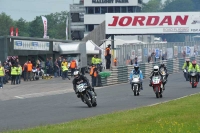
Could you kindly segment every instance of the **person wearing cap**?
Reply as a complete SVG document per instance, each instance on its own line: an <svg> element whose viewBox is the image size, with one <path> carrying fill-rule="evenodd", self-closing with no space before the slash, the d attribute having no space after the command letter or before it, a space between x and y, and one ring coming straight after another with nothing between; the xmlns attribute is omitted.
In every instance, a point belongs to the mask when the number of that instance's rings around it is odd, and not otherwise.
<svg viewBox="0 0 200 133"><path fill-rule="evenodd" d="M111 59L111 51L110 53L111 48L110 47L111 45L110 44L106 47L105 52L106 65L106 69L110 69Z"/></svg>
<svg viewBox="0 0 200 133"><path fill-rule="evenodd" d="M5 71L4 68L0 62L0 88L3 88L3 80L5 75Z"/></svg>

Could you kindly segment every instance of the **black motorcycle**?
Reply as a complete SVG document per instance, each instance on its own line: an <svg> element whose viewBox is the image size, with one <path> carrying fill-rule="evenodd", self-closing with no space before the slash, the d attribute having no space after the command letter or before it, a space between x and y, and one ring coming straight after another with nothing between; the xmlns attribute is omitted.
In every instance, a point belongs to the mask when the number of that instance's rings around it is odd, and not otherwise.
<svg viewBox="0 0 200 133"><path fill-rule="evenodd" d="M96 107L97 105L96 97L93 91L90 91L87 89L88 87L86 83L82 83L78 85L77 86L78 94L81 98L81 99L84 103L88 105L88 107Z"/></svg>

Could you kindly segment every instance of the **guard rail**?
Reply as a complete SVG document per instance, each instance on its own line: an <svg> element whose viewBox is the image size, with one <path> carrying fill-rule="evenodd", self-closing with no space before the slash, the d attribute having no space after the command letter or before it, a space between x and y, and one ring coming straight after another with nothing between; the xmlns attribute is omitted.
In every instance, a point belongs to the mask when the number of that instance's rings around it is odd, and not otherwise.
<svg viewBox="0 0 200 133"><path fill-rule="evenodd" d="M103 86L107 86L116 84L127 83L129 80L129 76L134 67L133 65L129 65L127 66L122 66L112 67L111 74L110 76L105 78L106 77L101 77L101 85ZM180 72L185 61L185 59L181 58L176 58L174 59L164 60L151 63L141 63L140 65L140 69L142 70L144 78L148 78L150 74L153 69L153 66L158 65L162 62L166 65L169 74L176 73ZM195 56L197 57L190 57L190 59L191 61L195 59L196 59L197 63L200 63L200 56Z"/></svg>

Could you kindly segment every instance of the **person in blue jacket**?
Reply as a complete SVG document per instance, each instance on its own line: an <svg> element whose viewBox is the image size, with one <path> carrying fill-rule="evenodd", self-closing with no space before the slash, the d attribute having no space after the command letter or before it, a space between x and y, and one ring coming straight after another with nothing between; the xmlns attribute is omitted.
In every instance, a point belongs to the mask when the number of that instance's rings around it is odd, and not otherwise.
<svg viewBox="0 0 200 133"><path fill-rule="evenodd" d="M141 89L142 91L143 89L142 83L143 77L143 76L142 72L139 67L139 64L134 64L134 68L130 74L130 83L132 81L133 75L138 75L139 74L140 75Z"/></svg>

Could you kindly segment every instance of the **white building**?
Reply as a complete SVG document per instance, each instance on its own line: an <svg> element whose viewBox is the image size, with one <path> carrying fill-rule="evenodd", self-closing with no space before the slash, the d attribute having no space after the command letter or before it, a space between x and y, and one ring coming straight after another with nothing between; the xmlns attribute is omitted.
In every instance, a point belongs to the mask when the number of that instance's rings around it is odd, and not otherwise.
<svg viewBox="0 0 200 133"><path fill-rule="evenodd" d="M85 31L84 36L85 36L89 33L87 32L91 32L93 29L104 21L105 21L105 13L126 13L141 12L142 0L85 0L84 2L85 12L84 19Z"/></svg>

